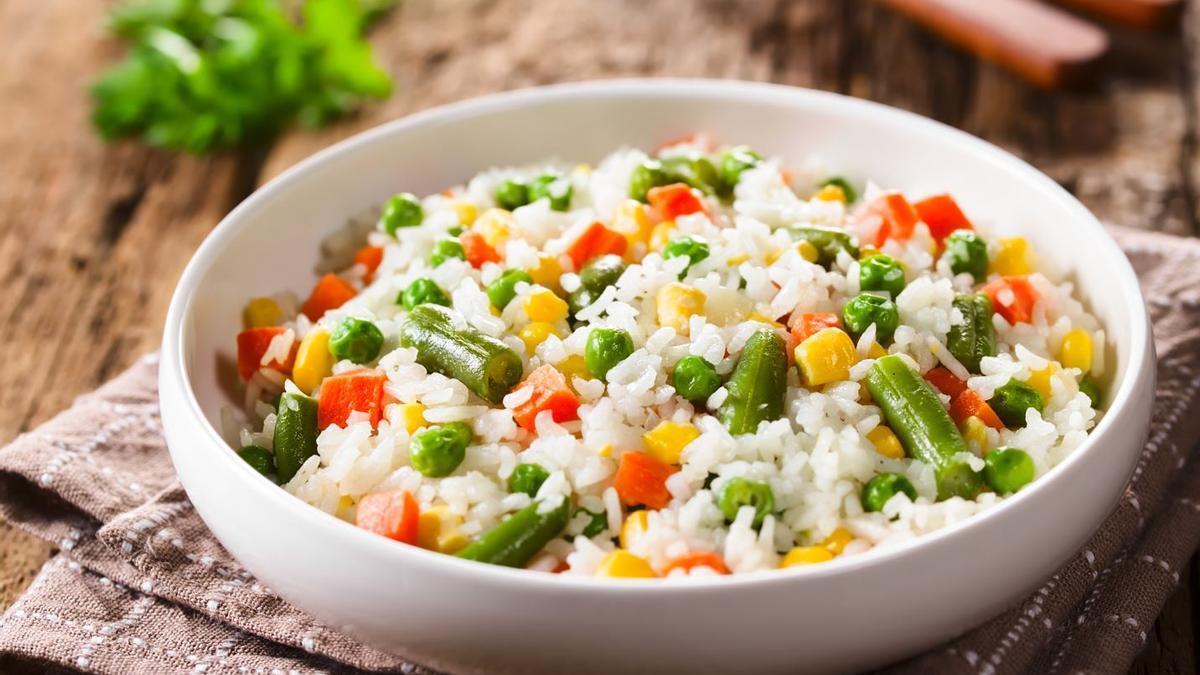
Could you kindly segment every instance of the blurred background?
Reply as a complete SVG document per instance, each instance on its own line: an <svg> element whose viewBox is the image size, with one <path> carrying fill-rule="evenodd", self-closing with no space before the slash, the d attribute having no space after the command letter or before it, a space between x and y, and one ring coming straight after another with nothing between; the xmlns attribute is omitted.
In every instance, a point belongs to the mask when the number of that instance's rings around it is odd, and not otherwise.
<svg viewBox="0 0 1200 675"><path fill-rule="evenodd" d="M366 128L429 107L495 91L583 79L653 76L729 78L769 81L845 93L917 112L990 140L1047 172L1108 222L1191 236L1200 235L1200 115L1200 6L1162 0L1061 0L1122 16L1117 24L1090 14L1041 14L1037 0L417 0L369 3L368 13L348 20L335 2L325 2L304 44L330 50L315 81L292 87L304 95L269 97L252 78L222 82L218 65L203 61L172 36L228 28L188 17L161 31L162 17L126 17L123 38L104 27L115 5L107 0L0 0L0 264L0 345L6 346L0 378L0 445L36 425L157 346L165 310L176 280L195 248L221 217L259 185L310 153ZM1134 672L1195 673L1200 583L1193 563L1148 639ZM185 152L168 132L138 126L147 109L128 109L138 95L192 124L197 110L178 87L194 87L188 94L247 107L273 105L267 122L237 125L234 144L210 143L212 128ZM43 545L0 524L0 610L21 592L50 551ZM264 43L223 34L251 62ZM158 71L164 54L190 77L178 82ZM111 74L93 99L92 88L105 71ZM287 3L291 17L304 14L298 3ZM355 42L363 30L373 52Z"/></svg>

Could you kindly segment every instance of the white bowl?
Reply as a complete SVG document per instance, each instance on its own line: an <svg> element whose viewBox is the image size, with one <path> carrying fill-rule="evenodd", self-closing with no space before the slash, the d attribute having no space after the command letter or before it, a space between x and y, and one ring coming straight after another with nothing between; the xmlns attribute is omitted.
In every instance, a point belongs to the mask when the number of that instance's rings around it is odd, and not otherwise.
<svg viewBox="0 0 1200 675"><path fill-rule="evenodd" d="M1132 471L1147 430L1155 376L1148 318L1133 271L1117 246L1088 211L1049 178L992 145L922 117L850 98L786 87L736 82L655 80L571 84L506 93L426 111L355 136L304 161L261 188L223 220L200 248L180 280L166 323L160 377L163 425L178 474L198 512L223 544L246 568L285 598L362 641L431 666L459 672L810 672L859 670L903 658L956 636L1004 609L1043 580L1082 545L1114 505ZM217 431L224 398L218 362L231 359L242 305L251 296L311 286L320 239L349 218L400 190L426 194L460 182L483 168L555 158L593 162L621 145L647 147L696 129L727 143L745 143L796 163L815 155L846 174L919 194L949 190L974 218L1031 239L1044 264L1072 278L1109 333L1107 413L1082 448L1018 496L975 518L903 545L808 568L687 582L592 580L484 565L401 545L352 526L301 502L258 475L231 451Z"/></svg>

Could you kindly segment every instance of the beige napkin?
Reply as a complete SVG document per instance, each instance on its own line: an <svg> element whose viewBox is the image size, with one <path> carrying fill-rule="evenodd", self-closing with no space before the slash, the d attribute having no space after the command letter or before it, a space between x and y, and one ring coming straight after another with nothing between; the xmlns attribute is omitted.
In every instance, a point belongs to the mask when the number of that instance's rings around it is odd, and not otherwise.
<svg viewBox="0 0 1200 675"><path fill-rule="evenodd" d="M0 618L0 655L38 667L59 666L103 673L144 672L263 673L389 671L424 674L425 669L358 644L322 625L257 582L213 539L179 487L163 443L157 407L155 359L149 357L51 421L0 451L0 515L60 548L21 599ZM1118 228L1111 228L1138 271L1155 326L1159 381L1151 435L1122 501L1091 541L1032 596L960 639L895 667L896 672L1124 672L1143 646L1147 633L1200 539L1200 472L1194 471L1192 452L1200 435L1197 368L1200 345L1200 242Z"/></svg>

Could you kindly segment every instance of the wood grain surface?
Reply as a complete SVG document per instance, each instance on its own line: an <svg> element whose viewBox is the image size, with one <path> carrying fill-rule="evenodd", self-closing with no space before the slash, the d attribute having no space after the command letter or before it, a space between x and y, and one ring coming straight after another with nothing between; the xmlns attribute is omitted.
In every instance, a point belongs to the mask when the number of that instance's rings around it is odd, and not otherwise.
<svg viewBox="0 0 1200 675"><path fill-rule="evenodd" d="M93 0L0 0L0 285L0 444L40 423L156 346L171 290L191 253L220 217L259 184L312 152L360 130L429 106L514 87L606 77L669 75L764 80L844 92L928 115L993 141L1030 161L1067 187L1105 220L1191 236L1200 234L1200 152L1197 147L1200 65L1200 0L1186 6L1182 29L1158 35L1117 34L1104 79L1092 91L1047 94L959 53L905 20L867 0L551 0L407 0L373 35L379 55L396 80L397 95L326 131L288 133L268 147L205 158L167 155L128 143L104 146L89 129L86 84L118 52L99 27L108 2ZM1198 587L1194 564L1155 628L1134 672L1192 673L1196 671L1195 635ZM49 553L48 547L0 524L0 608L11 604Z"/></svg>

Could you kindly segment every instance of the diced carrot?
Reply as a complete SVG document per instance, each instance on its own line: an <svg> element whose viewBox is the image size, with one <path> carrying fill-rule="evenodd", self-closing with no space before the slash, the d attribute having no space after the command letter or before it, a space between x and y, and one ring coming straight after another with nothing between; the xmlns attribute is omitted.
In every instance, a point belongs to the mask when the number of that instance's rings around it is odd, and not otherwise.
<svg viewBox="0 0 1200 675"><path fill-rule="evenodd" d="M502 258L499 254L484 238L480 233L473 231L466 231L460 235L459 240L464 249L467 261L475 268L481 268L485 262L500 262Z"/></svg>
<svg viewBox="0 0 1200 675"><path fill-rule="evenodd" d="M967 389L966 383L951 372L947 368L939 366L932 369L924 375L924 378L942 393L954 399L960 394Z"/></svg>
<svg viewBox="0 0 1200 675"><path fill-rule="evenodd" d="M988 295L991 299L996 312L1002 316L1011 324L1032 321L1033 311L1040 297L1027 276L1010 276L992 281L981 288L980 292Z"/></svg>
<svg viewBox="0 0 1200 675"><path fill-rule="evenodd" d="M383 249L379 247L367 245L357 251L354 258L354 262L363 266L366 270L363 278L364 282L368 284L373 281L375 273L382 261L383 255Z"/></svg>
<svg viewBox="0 0 1200 675"><path fill-rule="evenodd" d="M331 425L345 426L351 412L356 411L367 413L372 427L378 426L382 413L385 376L381 372L363 369L328 377L321 382L318 404L318 429L322 430Z"/></svg>
<svg viewBox="0 0 1200 675"><path fill-rule="evenodd" d="M921 220L926 223L932 236L939 244L954 231L963 229L973 230L972 224L959 207L954 199L949 194L942 194L929 197L916 203L914 207Z"/></svg>
<svg viewBox="0 0 1200 675"><path fill-rule="evenodd" d="M625 505L643 505L649 508L660 509L666 506L672 498L666 484L667 478L677 470L675 468L643 453L626 451L621 455L618 468L612 485Z"/></svg>
<svg viewBox="0 0 1200 675"><path fill-rule="evenodd" d="M698 193L685 183L675 183L669 185L651 188L647 193L647 201L656 212L661 221L672 221L681 216L699 212L707 212L706 208Z"/></svg>
<svg viewBox="0 0 1200 675"><path fill-rule="evenodd" d="M823 329L831 327L842 328L840 319L836 314L827 312L804 312L802 313L794 313L790 316L787 324L793 338L797 344Z"/></svg>
<svg viewBox="0 0 1200 675"><path fill-rule="evenodd" d="M652 154L657 155L663 150L682 144L696 145L705 151L709 151L713 149L713 143L711 138L706 134L702 132L693 132L682 136L669 139L655 147Z"/></svg>
<svg viewBox="0 0 1200 675"><path fill-rule="evenodd" d="M275 337L284 333L287 329L277 326L251 328L240 332L237 336L237 353L239 374L243 380L249 380L262 366L261 362L270 344ZM283 361L276 359L266 366L290 375L298 347L298 343L294 339L288 357Z"/></svg>
<svg viewBox="0 0 1200 675"><path fill-rule="evenodd" d="M357 505L355 524L359 527L394 540L413 545L417 543L420 510L418 502L409 491L394 491L370 494L362 498Z"/></svg>
<svg viewBox="0 0 1200 675"><path fill-rule="evenodd" d="M621 234L606 228L601 222L593 222L566 250L567 255L571 258L577 271L587 262L596 257L607 254L623 255L628 244L627 239Z"/></svg>
<svg viewBox="0 0 1200 675"><path fill-rule="evenodd" d="M727 574L731 573L720 555L713 553L692 553L670 560L663 570L663 576L667 576L673 569L682 569L688 571L697 567L707 567L721 574Z"/></svg>
<svg viewBox="0 0 1200 675"><path fill-rule="evenodd" d="M346 281L334 274L328 273L321 277L318 281L309 297L301 307L301 312L312 321L318 321L327 311L339 307L357 294L356 290Z"/></svg>
<svg viewBox="0 0 1200 675"><path fill-rule="evenodd" d="M988 426L997 429L1003 429L1004 425L990 405L976 392L971 389L966 389L953 398L949 413L956 423L961 424L969 417L973 416L977 417Z"/></svg>
<svg viewBox="0 0 1200 675"><path fill-rule="evenodd" d="M866 206L857 219L878 218L880 222L873 244L880 249L888 239L893 239L903 242L911 238L916 224L919 220L918 214L905 197L900 192L890 192L877 198Z"/></svg>
<svg viewBox="0 0 1200 675"><path fill-rule="evenodd" d="M531 387L532 393L530 398L512 410L513 416L518 425L527 430L536 431L536 417L541 411L550 410L555 421L562 422L578 419L578 410L580 403L577 397L568 385L565 377L552 365L545 364L531 372L522 383L518 385L514 392Z"/></svg>

